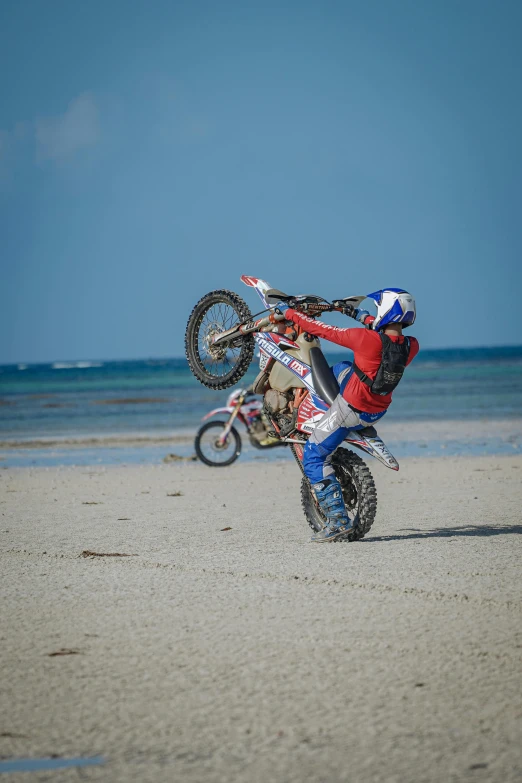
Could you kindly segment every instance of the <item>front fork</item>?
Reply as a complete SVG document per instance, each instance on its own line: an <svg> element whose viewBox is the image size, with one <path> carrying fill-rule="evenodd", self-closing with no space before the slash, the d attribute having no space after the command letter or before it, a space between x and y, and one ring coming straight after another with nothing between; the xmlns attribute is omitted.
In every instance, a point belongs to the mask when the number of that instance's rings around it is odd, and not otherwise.
<svg viewBox="0 0 522 783"><path fill-rule="evenodd" d="M228 420L223 430L218 439L219 445L224 446L232 428L233 424L239 413L240 409L244 402L246 395L242 395L238 398L237 403Z"/></svg>
<svg viewBox="0 0 522 783"><path fill-rule="evenodd" d="M237 325L228 330L214 335L210 342L213 347L222 343L229 343L235 338L260 331L268 331L272 329L276 323L285 320L284 316L277 313L273 313L256 321L249 321L238 326Z"/></svg>

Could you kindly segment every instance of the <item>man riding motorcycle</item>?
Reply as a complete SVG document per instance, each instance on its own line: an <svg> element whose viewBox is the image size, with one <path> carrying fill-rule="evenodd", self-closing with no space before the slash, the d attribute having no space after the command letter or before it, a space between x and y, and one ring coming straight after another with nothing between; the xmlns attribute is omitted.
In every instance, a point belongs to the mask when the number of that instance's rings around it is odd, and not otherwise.
<svg viewBox="0 0 522 783"><path fill-rule="evenodd" d="M354 362L340 362L332 368L340 386L340 393L313 431L304 449L303 466L326 520L326 526L311 538L318 543L332 541L344 536L354 527L347 514L341 487L331 463L333 453L346 437L348 429L361 429L372 425L385 414L392 400L392 392L400 380L405 368L420 350L416 337L403 337L402 330L413 324L416 316L415 302L412 296L402 289L388 288L367 295L377 304L377 316L371 316L369 312L349 305L343 311L365 326L364 330L357 328L340 328L321 323L293 309L283 302L279 302L276 309L289 320L303 328L308 333L353 350Z"/></svg>

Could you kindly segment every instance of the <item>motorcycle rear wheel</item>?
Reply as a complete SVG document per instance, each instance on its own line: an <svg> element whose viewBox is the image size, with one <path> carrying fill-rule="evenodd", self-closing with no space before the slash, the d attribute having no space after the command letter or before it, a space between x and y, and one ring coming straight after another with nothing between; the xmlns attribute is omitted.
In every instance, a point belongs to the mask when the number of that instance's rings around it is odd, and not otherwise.
<svg viewBox="0 0 522 783"><path fill-rule="evenodd" d="M374 522L377 508L377 494L375 485L371 472L363 460L356 454L344 448L339 448L333 456L332 463L337 477L340 481L346 506L350 519L355 515L355 527L353 531L337 541L352 542L362 539L369 531ZM315 533L324 527L326 520L318 505L307 478L303 477L301 487L301 500L304 513L310 527Z"/></svg>
<svg viewBox="0 0 522 783"><path fill-rule="evenodd" d="M222 421L211 421L203 425L197 432L194 445L197 456L203 463L211 467L225 467L234 463L240 455L242 447L242 443L241 438L237 430L232 426L226 442L223 446L218 445L219 436L223 430L226 423ZM215 430L214 434L211 430Z"/></svg>
<svg viewBox="0 0 522 783"><path fill-rule="evenodd" d="M202 297L193 309L188 321L185 336L185 348L188 364L194 376L204 385L212 389L225 389L235 385L246 373L253 358L255 345L253 335L239 336L233 343L226 345L212 346L211 337L231 328L237 323L252 320L252 313L243 299L233 292L226 290L216 290Z"/></svg>

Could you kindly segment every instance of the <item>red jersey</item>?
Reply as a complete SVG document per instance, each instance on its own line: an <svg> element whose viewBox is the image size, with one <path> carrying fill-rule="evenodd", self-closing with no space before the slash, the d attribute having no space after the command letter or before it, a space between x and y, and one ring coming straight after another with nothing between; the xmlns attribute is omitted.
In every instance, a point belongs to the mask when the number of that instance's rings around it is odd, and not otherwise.
<svg viewBox="0 0 522 783"><path fill-rule="evenodd" d="M374 379L380 366L382 355L382 342L378 332L359 328L340 328L321 323L290 308L285 312L285 317L300 326L308 333L353 350L355 363L370 379ZM358 410L370 413L377 413L387 409L392 402L392 394L381 396L372 393L369 387L365 384L353 373L344 390L343 396L350 405ZM415 337L410 337L410 350L407 365L411 362L419 350L419 343ZM404 343L405 336L387 335L395 343ZM371 316L366 319L367 324L374 320Z"/></svg>

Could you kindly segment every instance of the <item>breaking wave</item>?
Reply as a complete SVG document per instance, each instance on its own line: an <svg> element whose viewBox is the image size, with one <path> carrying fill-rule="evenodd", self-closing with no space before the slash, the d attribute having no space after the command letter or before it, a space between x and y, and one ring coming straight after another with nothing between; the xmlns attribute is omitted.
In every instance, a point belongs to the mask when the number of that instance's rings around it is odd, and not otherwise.
<svg viewBox="0 0 522 783"><path fill-rule="evenodd" d="M98 362L80 361L75 362L56 362L51 365L53 369L82 369L96 367L102 367L103 363Z"/></svg>

